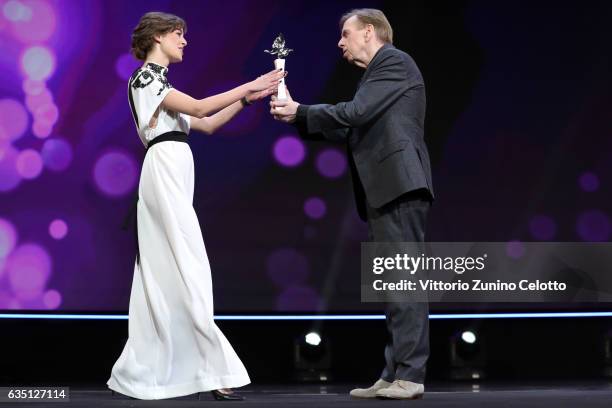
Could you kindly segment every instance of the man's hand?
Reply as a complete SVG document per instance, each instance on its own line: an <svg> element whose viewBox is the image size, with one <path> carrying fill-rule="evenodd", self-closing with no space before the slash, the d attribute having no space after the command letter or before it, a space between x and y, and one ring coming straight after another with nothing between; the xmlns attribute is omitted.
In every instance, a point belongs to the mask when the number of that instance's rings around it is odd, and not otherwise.
<svg viewBox="0 0 612 408"><path fill-rule="evenodd" d="M276 95L272 96L270 104L271 109L270 112L274 117L276 121L277 120L287 123L295 123L297 108L300 104L292 100L288 88L286 88L287 98L286 100L281 101L277 99Z"/></svg>

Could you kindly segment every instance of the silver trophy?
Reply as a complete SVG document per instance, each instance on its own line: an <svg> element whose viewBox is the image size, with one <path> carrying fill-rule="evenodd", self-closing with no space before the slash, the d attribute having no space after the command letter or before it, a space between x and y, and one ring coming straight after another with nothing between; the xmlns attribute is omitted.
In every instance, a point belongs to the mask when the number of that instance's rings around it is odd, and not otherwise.
<svg viewBox="0 0 612 408"><path fill-rule="evenodd" d="M271 50L263 50L267 53L274 55L277 57L274 61L274 65L276 69L280 69L285 72L285 57L293 50L291 49L285 48L285 40L281 32L276 38L273 43ZM277 98L279 100L287 100L287 95L285 83L285 79L283 78L280 83L278 87Z"/></svg>

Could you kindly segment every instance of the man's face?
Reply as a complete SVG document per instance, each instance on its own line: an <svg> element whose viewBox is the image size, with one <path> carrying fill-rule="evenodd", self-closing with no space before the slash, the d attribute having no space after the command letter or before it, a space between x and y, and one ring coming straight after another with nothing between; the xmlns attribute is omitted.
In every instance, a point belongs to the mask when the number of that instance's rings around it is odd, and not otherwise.
<svg viewBox="0 0 612 408"><path fill-rule="evenodd" d="M361 67L367 67L364 61L365 37L366 26L360 22L356 16L352 16L347 19L343 25L340 38L338 45L342 50L343 56L348 62Z"/></svg>
<svg viewBox="0 0 612 408"><path fill-rule="evenodd" d="M173 63L182 61L183 55L183 50L187 43L186 39L185 39L183 30L180 28L178 28L161 36L160 40L160 44L162 51L169 57L169 61Z"/></svg>

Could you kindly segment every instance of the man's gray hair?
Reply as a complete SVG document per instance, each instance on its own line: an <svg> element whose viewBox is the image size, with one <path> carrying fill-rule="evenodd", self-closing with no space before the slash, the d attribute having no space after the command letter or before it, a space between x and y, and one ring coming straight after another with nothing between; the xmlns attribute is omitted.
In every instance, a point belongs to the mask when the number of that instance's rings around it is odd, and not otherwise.
<svg viewBox="0 0 612 408"><path fill-rule="evenodd" d="M353 16L356 16L358 21L364 26L370 24L373 26L378 38L385 43L393 44L393 31L389 22L383 12L377 9L365 8L360 9L354 9L344 14L340 20L340 26L341 30L346 21Z"/></svg>

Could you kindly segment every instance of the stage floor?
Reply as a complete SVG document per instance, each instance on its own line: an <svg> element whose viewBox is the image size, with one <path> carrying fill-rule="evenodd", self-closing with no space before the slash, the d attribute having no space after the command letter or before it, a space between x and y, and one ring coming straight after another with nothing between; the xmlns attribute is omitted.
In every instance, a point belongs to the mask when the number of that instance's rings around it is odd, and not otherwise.
<svg viewBox="0 0 612 408"><path fill-rule="evenodd" d="M240 393L246 397L246 401L238 402L214 401L208 392L205 396L206 400L198 400L196 395L166 400L137 400L119 395L112 396L110 390L99 387L70 386L70 407L131 407L148 406L171 407L227 407L227 404L240 406L257 407L339 407L350 406L387 407L399 404L408 404L420 407L464 407L468 408L499 407L558 407L612 407L612 382L567 382L551 384L541 383L522 384L498 383L470 383L460 382L453 383L426 384L426 393L423 399L411 401L371 400L362 400L349 397L348 392L353 385L254 385L240 389ZM61 406L61 403L33 403L22 402L0 404L2 406L28 407Z"/></svg>

